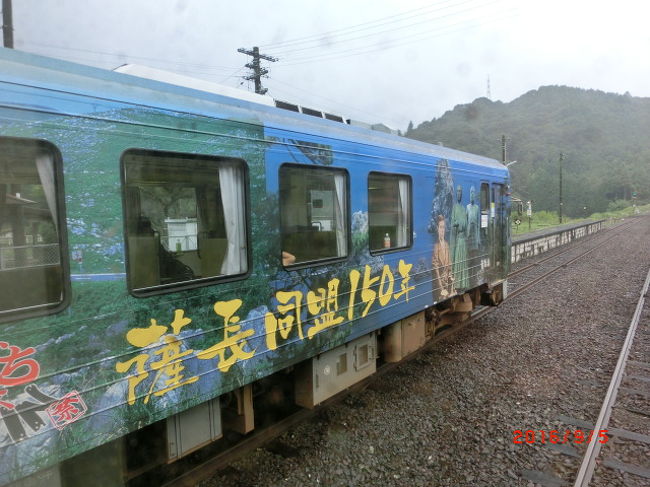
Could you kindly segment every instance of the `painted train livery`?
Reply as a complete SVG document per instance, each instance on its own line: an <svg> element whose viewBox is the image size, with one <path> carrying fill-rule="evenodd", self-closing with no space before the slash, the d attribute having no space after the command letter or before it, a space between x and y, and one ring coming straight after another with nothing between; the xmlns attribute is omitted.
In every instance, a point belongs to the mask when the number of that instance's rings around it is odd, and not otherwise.
<svg viewBox="0 0 650 487"><path fill-rule="evenodd" d="M285 402L311 408L374 372L378 363L400 360L478 304L497 304L505 295L510 256L508 170L497 161L358 126L343 118L244 92L218 93L210 83L128 67L112 72L3 49L0 58L0 485L72 485L84 474L118 485L151 463L170 462L222 437L225 431L250 432L267 410Z"/></svg>

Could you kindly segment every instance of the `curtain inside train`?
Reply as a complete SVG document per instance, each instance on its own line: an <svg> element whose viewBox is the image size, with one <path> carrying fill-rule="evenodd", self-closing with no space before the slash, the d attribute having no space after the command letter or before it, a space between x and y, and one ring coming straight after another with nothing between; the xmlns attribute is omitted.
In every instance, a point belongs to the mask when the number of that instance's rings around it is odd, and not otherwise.
<svg viewBox="0 0 650 487"><path fill-rule="evenodd" d="M220 164L219 169L219 178L227 240L227 249L221 270L222 274L239 274L247 271L246 225L244 211L245 206L244 195L244 174L240 167L230 164Z"/></svg>
<svg viewBox="0 0 650 487"><path fill-rule="evenodd" d="M334 180L336 192L335 207L335 221L337 250L337 254L340 258L347 254L347 227L345 215L346 215L345 186L345 174L341 172L336 172L334 175Z"/></svg>
<svg viewBox="0 0 650 487"><path fill-rule="evenodd" d="M408 246L409 242L408 234L409 228L409 208L410 204L409 199L410 198L409 191L409 180L404 177L400 177L398 181L399 206L398 213L397 247L403 247Z"/></svg>
<svg viewBox="0 0 650 487"><path fill-rule="evenodd" d="M57 214L56 193L54 169L53 161L51 155L45 154L39 154L35 160L36 166L44 194L51 214L55 229L58 234L58 221Z"/></svg>

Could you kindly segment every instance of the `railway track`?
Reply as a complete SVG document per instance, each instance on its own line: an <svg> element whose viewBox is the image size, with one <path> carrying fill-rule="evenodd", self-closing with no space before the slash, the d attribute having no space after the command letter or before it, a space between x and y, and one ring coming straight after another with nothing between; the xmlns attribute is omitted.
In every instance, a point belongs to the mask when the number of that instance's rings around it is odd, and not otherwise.
<svg viewBox="0 0 650 487"><path fill-rule="evenodd" d="M585 256L604 245L633 225L634 221L629 221L615 226L600 232L589 239L593 245L591 249L584 251L580 250L582 246L580 241L564 246L560 249L554 252L548 252L549 255L541 258L530 264L518 267L508 275L509 288L516 283L515 277L527 271L533 271L537 269L543 269L543 264L566 254L570 255L575 254L574 258L566 260L562 265L568 265Z"/></svg>
<svg viewBox="0 0 650 487"><path fill-rule="evenodd" d="M572 485L576 487L641 487L650 485L650 369L650 302L649 298L650 275L648 271L613 372L609 384L602 387L606 390L596 421L588 421L561 414L558 419L566 428L560 426L555 432L557 437L547 439L547 446L553 448L575 464L574 476L565 475L561 478L539 470L523 472L523 477L545 487L555 487Z"/></svg>
<svg viewBox="0 0 650 487"><path fill-rule="evenodd" d="M626 449L612 443L607 448L608 438L616 438L644 445L646 456L650 455L650 435L637 431L644 426L646 431L650 428L650 409L640 409L627 406L630 401L625 401L638 396L645 397L645 405L650 404L650 390L648 386L650 373L650 363L647 351L650 344L650 308L646 303L650 284L650 270L649 270L642 288L639 299L597 420L590 430L601 434L597 442L594 437L589 442L574 483L574 487L586 487L590 485L597 467L626 472L635 476L645 485L650 484L650 469L645 465L621 461L617 452L624 454ZM630 361L630 355L634 345L644 353L646 362ZM645 389L625 386L625 380L645 384ZM612 428L612 419L618 419L619 427ZM626 420L624 412L631 413L633 417ZM607 432L607 438L600 432ZM608 481L606 485L611 485Z"/></svg>
<svg viewBox="0 0 650 487"><path fill-rule="evenodd" d="M163 484L167 487L187 487L196 485L200 482L211 477L217 472L225 468L234 461L248 453L267 444L296 425L312 418L327 408L353 394L366 388L386 374L429 349L459 332L495 309L490 307L484 307L474 312L469 319L439 333L422 348L404 358L401 362L382 364L374 375L312 409L298 409L291 414L270 426L258 429L240 441L236 445L209 458L196 465L188 466L187 470ZM507 299L511 299L525 292L537 284L608 243L619 235L628 227L629 222L607 230L605 234L598 234L588 242L592 244L585 250L583 241L545 257L532 264L521 267L511 273L509 277L519 276L514 290L509 293ZM568 254L568 259L557 262L558 258ZM532 275L527 277L527 272Z"/></svg>
<svg viewBox="0 0 650 487"><path fill-rule="evenodd" d="M625 335L614 370L608 384L605 380L593 382L594 394L603 394L604 398L595 421L584 420L568 415L560 414L557 418L561 425L554 431L558 438L546 438L546 446L565 457L564 464L574 464L574 469L557 476L550 473L550 469L521 471L523 478L543 487L556 487L572 485L576 487L598 487L603 486L640 487L650 485L650 362L650 304L648 292L650 277L650 270L645 278L633 316L625 331ZM596 246L601 246L617 235L611 235ZM623 232L628 225L616 227ZM589 250L577 257L588 255ZM535 443L534 439L525 443Z"/></svg>

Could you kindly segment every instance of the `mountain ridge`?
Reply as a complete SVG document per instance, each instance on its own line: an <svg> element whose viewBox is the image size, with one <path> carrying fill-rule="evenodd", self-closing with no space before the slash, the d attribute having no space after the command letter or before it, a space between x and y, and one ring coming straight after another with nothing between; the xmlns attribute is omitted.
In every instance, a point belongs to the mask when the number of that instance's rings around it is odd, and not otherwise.
<svg viewBox="0 0 650 487"><path fill-rule="evenodd" d="M635 191L640 201L650 199L650 139L647 135L650 128L650 98L635 97L627 93L622 95L591 89L552 85L529 91L510 102L492 101L484 97L478 98L470 103L458 105L441 116L407 130L407 137L501 159L501 135L506 135L508 143L508 161L519 161L511 169L513 189L524 198L532 200L536 210L557 210L559 187L559 155L564 153L563 172L564 213L577 216L604 210L616 199L631 199Z"/></svg>

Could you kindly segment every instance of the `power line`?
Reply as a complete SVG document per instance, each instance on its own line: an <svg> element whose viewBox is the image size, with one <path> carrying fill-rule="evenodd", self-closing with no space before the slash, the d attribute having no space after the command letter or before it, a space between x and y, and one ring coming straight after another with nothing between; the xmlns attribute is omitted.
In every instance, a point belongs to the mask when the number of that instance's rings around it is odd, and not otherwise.
<svg viewBox="0 0 650 487"><path fill-rule="evenodd" d="M55 58L71 62L81 63L82 64L99 66L100 64L96 58L93 59L71 55L59 55ZM188 75L199 76L205 78L210 78L215 79L221 77L223 73L211 72L184 68L173 72L181 72ZM224 80L228 79L234 76L234 73L224 78ZM243 67L241 67L236 69L239 71L243 69ZM111 68L107 68L103 65L103 69L113 69Z"/></svg>
<svg viewBox="0 0 650 487"><path fill-rule="evenodd" d="M331 35L338 35L347 31L361 31L370 28L374 28L373 24L384 25L385 23L398 22L405 19L399 19L399 17L409 18L419 14L414 13L429 10L435 6L431 3L430 5L418 8L401 13L362 23L321 33L268 44L261 45L260 47L273 49L282 46L297 44L302 44L308 42L319 42L323 40L327 40Z"/></svg>
<svg viewBox="0 0 650 487"><path fill-rule="evenodd" d="M316 61L320 62L336 60L348 57L366 54L378 51L384 51L423 40L438 37L449 34L459 32L486 24L490 22L501 20L512 17L516 9L510 9L497 13L506 15L498 15L487 18L475 19L470 20L480 20L479 22L471 23L463 21L447 25L439 29L432 33L427 32L414 34L410 36L401 37L400 41L408 40L378 47L372 47L368 45L330 53L325 53L321 55L315 55L307 57L297 58L288 63L282 63L278 67L285 67L311 63ZM453 27L461 27L456 29Z"/></svg>
<svg viewBox="0 0 650 487"><path fill-rule="evenodd" d="M425 32L416 32L410 35L402 36L396 41L394 41L390 44L385 44L378 47L375 43L355 47L348 49L302 57L291 59L289 64L301 64L301 61L310 60L318 60L335 56L333 59L338 58L340 54L353 53L352 55L361 54L382 50L390 49L422 40L431 38L465 29L452 29L455 27L473 27L485 24L489 21L498 20L512 15L508 15L500 17L495 15L487 18L482 15L476 18L464 19L454 23L449 23L434 30L430 29ZM495 13L499 14L515 12L516 8ZM470 21L478 21L480 22L471 24Z"/></svg>
<svg viewBox="0 0 650 487"><path fill-rule="evenodd" d="M66 61L80 63L90 65L99 65L98 60L84 57L64 55L60 55L56 58ZM199 76L203 78L213 78L211 79L221 78L222 73L210 72L203 71L184 68L181 73L185 74ZM228 79L234 77L237 72L245 68L242 67L238 67L236 71L227 76L221 81L217 81L222 83Z"/></svg>
<svg viewBox="0 0 650 487"><path fill-rule="evenodd" d="M227 80L231 78L236 77L240 78L240 76L236 76L237 74L243 70L245 66L242 66L237 69L228 76L219 81L220 83L224 83Z"/></svg>
<svg viewBox="0 0 650 487"><path fill-rule="evenodd" d="M483 4L466 8L432 18L421 19L422 16L418 16L419 20L411 23L377 31L349 38L331 39L327 39L328 46L335 44L351 42L405 29L409 29L416 26L433 22L450 17L491 5L504 0L493 0L493 1ZM313 46L306 46L288 50L274 51L274 54L286 56L296 52L317 49L322 49L322 46L320 44ZM438 12L469 3L473 3L477 0L465 0L455 5L447 6L436 9L429 13Z"/></svg>
<svg viewBox="0 0 650 487"><path fill-rule="evenodd" d="M120 58L138 59L157 62L162 64L166 64L202 68L208 70L220 70L225 71L239 69L233 66L210 65L177 61L171 61L168 59L150 57L102 51L80 48L69 47L45 44L30 41L23 43L29 46L36 46L44 48L71 51L85 52L86 53L104 55Z"/></svg>

